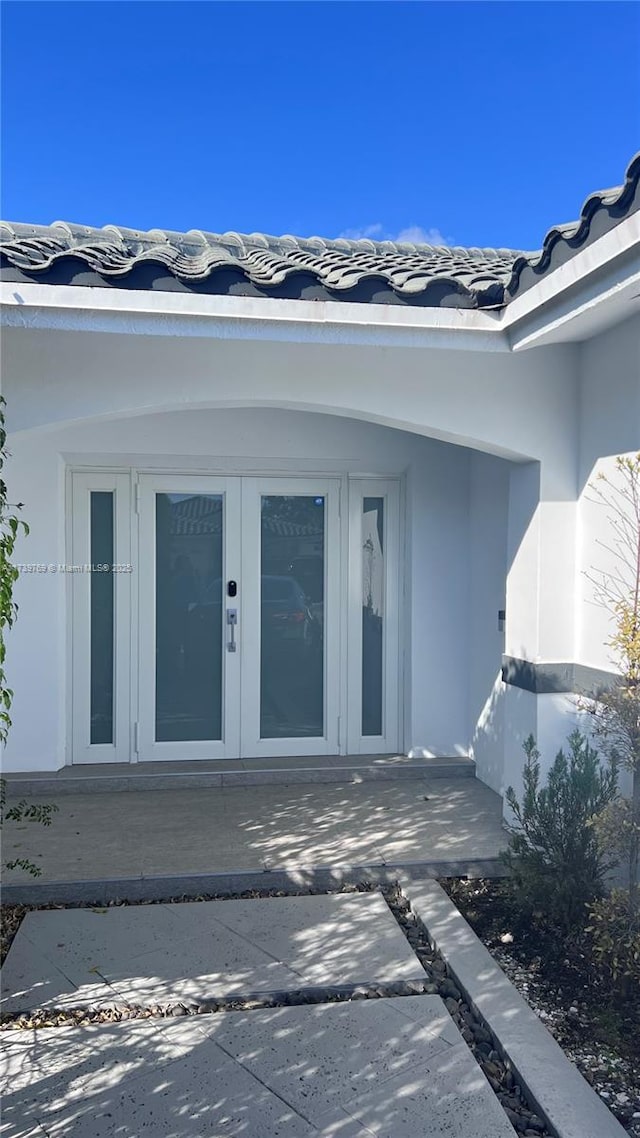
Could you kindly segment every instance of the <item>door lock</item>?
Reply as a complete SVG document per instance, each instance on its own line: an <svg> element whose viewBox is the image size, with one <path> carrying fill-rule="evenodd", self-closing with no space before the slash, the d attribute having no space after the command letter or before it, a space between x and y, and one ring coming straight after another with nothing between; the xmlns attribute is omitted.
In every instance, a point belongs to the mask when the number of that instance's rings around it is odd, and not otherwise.
<svg viewBox="0 0 640 1138"><path fill-rule="evenodd" d="M229 635L230 638L227 642L227 650L230 652L235 653L237 649L235 637L235 630L238 620L238 610L234 608L226 609L226 614L227 624L230 630Z"/></svg>

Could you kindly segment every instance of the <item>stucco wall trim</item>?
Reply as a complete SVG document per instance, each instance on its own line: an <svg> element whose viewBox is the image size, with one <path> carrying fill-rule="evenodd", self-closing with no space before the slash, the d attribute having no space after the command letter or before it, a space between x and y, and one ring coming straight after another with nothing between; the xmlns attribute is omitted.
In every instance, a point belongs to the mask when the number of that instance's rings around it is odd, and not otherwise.
<svg viewBox="0 0 640 1138"><path fill-rule="evenodd" d="M505 655L502 660L502 678L505 683L525 691L535 694L571 693L581 695L593 695L611 686L616 678L616 673L573 662L534 663L523 659Z"/></svg>

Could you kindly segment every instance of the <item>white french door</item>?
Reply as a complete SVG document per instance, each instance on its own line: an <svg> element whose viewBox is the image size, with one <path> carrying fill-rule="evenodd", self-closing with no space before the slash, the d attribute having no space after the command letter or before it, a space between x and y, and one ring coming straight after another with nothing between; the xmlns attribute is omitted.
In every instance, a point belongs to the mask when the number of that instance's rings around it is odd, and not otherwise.
<svg viewBox="0 0 640 1138"><path fill-rule="evenodd" d="M229 610L237 608L237 598L228 599L228 581L239 581L241 565L241 487L239 479L166 475L140 475L138 501L139 525L139 708L137 746L139 760L216 759L240 754L240 657L236 642L237 628L227 625ZM228 651L232 636L236 651Z"/></svg>
<svg viewBox="0 0 640 1138"><path fill-rule="evenodd" d="M138 752L140 760L250 757L336 753L338 749L340 561L339 480L142 476L139 481L140 587L139 614L139 711Z"/></svg>
<svg viewBox="0 0 640 1138"><path fill-rule="evenodd" d="M248 757L337 754L339 749L340 643L340 574L339 479L254 479L243 479L242 525L243 570L242 575L242 709L241 754Z"/></svg>
<svg viewBox="0 0 640 1138"><path fill-rule="evenodd" d="M165 760L228 759L393 751L399 746L399 483L392 481L317 476L291 477L143 474L75 472L71 478L71 543L73 559L88 563L88 572L73 578L72 691L73 689L73 763Z"/></svg>

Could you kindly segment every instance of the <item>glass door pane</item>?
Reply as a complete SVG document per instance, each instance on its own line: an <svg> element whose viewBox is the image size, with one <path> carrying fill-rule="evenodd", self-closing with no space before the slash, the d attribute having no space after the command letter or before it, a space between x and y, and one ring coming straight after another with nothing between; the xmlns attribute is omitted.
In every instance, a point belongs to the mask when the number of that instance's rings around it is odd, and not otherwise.
<svg viewBox="0 0 640 1138"><path fill-rule="evenodd" d="M71 475L70 553L74 571L70 576L72 629L71 674L73 719L71 737L71 762L77 764L129 762L131 754L131 675L130 652L132 615L131 599L136 570L131 557L131 483L127 474L105 470L100 472L73 471Z"/></svg>
<svg viewBox="0 0 640 1138"><path fill-rule="evenodd" d="M155 623L156 644L155 739L159 742L179 742L222 739L223 661L223 496L219 494L166 492L155 494L156 541L155 546L156 576Z"/></svg>
<svg viewBox="0 0 640 1138"><path fill-rule="evenodd" d="M114 744L114 590L114 491L90 491L90 555L91 565L90 588L90 744Z"/></svg>
<svg viewBox="0 0 640 1138"><path fill-rule="evenodd" d="M349 590L347 658L349 671L347 709L349 750L352 755L395 752L400 745L400 599L402 591L400 567L400 484L398 479L386 480L371 477L363 479L349 479Z"/></svg>
<svg viewBox="0 0 640 1138"><path fill-rule="evenodd" d="M362 516L362 726L362 736L383 736L383 647L385 587L384 544L384 497L364 497Z"/></svg>
<svg viewBox="0 0 640 1138"><path fill-rule="evenodd" d="M260 513L260 739L275 739L323 737L324 732L325 555L325 495L262 495Z"/></svg>

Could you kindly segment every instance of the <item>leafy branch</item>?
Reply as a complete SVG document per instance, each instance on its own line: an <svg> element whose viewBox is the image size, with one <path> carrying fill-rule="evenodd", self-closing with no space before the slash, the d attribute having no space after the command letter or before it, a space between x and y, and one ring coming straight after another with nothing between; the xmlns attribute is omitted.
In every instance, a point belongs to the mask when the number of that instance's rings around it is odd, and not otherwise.
<svg viewBox="0 0 640 1138"><path fill-rule="evenodd" d="M8 454L6 450L5 399L0 395L0 746L6 743L11 723L10 713L14 692L8 686L5 668L6 651L5 630L13 626L18 612L18 606L13 597L13 588L20 573L11 560L19 534L28 535L29 527L15 512L22 509L22 502L13 505L8 502L6 484L2 474ZM0 827L6 820L19 821L32 821L48 827L51 823L51 814L59 808L53 804L30 803L24 800L6 807L6 779L0 779ZM18 858L5 863L6 869L20 867L34 876L40 875L41 869L27 858Z"/></svg>
<svg viewBox="0 0 640 1138"><path fill-rule="evenodd" d="M594 822L601 844L617 851L627 862L629 914L633 925L640 927L640 531L640 453L616 457L614 475L601 474L590 486L593 501L606 510L610 537L599 546L616 557L613 570L592 570L587 576L593 585L595 600L611 614L614 630L608 643L620 674L609 687L598 693L584 705L591 717L595 734L606 753L632 773L632 792L630 802L618 797Z"/></svg>
<svg viewBox="0 0 640 1138"><path fill-rule="evenodd" d="M6 484L2 475L7 456L6 447L6 432L4 411L6 404L4 397L0 396L0 744L5 744L11 723L10 710L14 692L7 685L5 669L6 648L5 639L5 629L13 626L19 608L13 598L13 588L19 574L17 569L11 562L18 534L22 531L25 536L29 534L29 527L14 511L22 509L22 502L13 506L8 502Z"/></svg>

